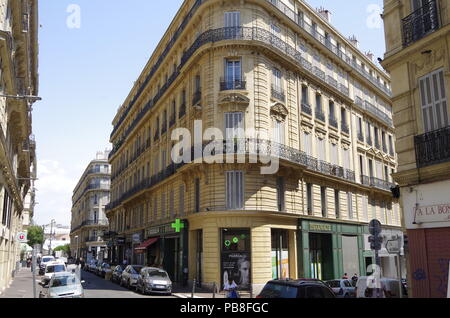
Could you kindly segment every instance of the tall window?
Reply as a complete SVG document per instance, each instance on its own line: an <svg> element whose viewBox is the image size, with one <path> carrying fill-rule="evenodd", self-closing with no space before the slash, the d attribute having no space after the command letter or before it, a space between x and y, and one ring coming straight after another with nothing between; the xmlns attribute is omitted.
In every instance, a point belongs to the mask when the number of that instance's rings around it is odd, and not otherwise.
<svg viewBox="0 0 450 318"><path fill-rule="evenodd" d="M312 184L307 183L309 184L306 185L307 197L307 203L308 215L313 215L313 189Z"/></svg>
<svg viewBox="0 0 450 318"><path fill-rule="evenodd" d="M329 103L329 117L334 120L335 120L336 116L335 115L335 106L334 102L330 100Z"/></svg>
<svg viewBox="0 0 450 318"><path fill-rule="evenodd" d="M327 188L325 187L321 187L321 197L322 215L323 217L327 217Z"/></svg>
<svg viewBox="0 0 450 318"><path fill-rule="evenodd" d="M242 138L245 136L242 136L244 128L244 114L240 112L235 112L237 113L226 113L225 116L225 126L226 132L225 130L226 139L228 140L232 140L235 138Z"/></svg>
<svg viewBox="0 0 450 318"><path fill-rule="evenodd" d="M225 12L224 25L226 27L240 27L241 25L240 12L236 11L234 12Z"/></svg>
<svg viewBox="0 0 450 318"><path fill-rule="evenodd" d="M348 213L349 219L353 219L354 215L353 217L353 196L351 192L348 192Z"/></svg>
<svg viewBox="0 0 450 318"><path fill-rule="evenodd" d="M200 212L200 178L195 178L194 184L195 190L195 211L193 212Z"/></svg>
<svg viewBox="0 0 450 318"><path fill-rule="evenodd" d="M316 111L322 113L322 98L320 94L316 94Z"/></svg>
<svg viewBox="0 0 450 318"><path fill-rule="evenodd" d="M335 190L334 192L335 202L335 214L337 219L341 218L340 217L340 192L339 190Z"/></svg>
<svg viewBox="0 0 450 318"><path fill-rule="evenodd" d="M302 104L306 105L310 105L309 104L308 87L306 85L302 85L302 101L301 99Z"/></svg>
<svg viewBox="0 0 450 318"><path fill-rule="evenodd" d="M423 77L419 81L422 109L422 114L425 133L443 128L449 126L448 109L448 105L445 86L444 73L442 69L431 73Z"/></svg>
<svg viewBox="0 0 450 318"><path fill-rule="evenodd" d="M285 211L285 181L284 177L277 177L277 193L278 211L281 211L279 212Z"/></svg>
<svg viewBox="0 0 450 318"><path fill-rule="evenodd" d="M228 89L239 89L241 84L242 75L241 71L241 61L239 60L233 60L227 59L225 62L225 88Z"/></svg>
<svg viewBox="0 0 450 318"><path fill-rule="evenodd" d="M280 70L276 68L274 68L273 71L273 77L272 75L273 80L273 84L274 88L278 91L282 91L282 74Z"/></svg>
<svg viewBox="0 0 450 318"><path fill-rule="evenodd" d="M281 122L275 119L273 119L274 138L273 142L280 144L285 144L285 126L284 122Z"/></svg>
<svg viewBox="0 0 450 318"><path fill-rule="evenodd" d="M227 171L226 174L226 199L227 209L235 210L244 208L244 193L243 172L241 171Z"/></svg>
<svg viewBox="0 0 450 318"><path fill-rule="evenodd" d="M195 93L201 92L201 79L200 75L196 75L195 78Z"/></svg>
<svg viewBox="0 0 450 318"><path fill-rule="evenodd" d="M309 134L305 132L303 132L304 147L303 151L307 153L306 154L311 156L312 154L312 134Z"/></svg>

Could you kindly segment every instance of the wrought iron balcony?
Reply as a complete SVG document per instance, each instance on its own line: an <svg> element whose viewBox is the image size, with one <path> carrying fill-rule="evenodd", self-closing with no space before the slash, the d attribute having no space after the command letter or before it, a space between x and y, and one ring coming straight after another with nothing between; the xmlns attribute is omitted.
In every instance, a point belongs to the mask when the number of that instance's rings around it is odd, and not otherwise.
<svg viewBox="0 0 450 318"><path fill-rule="evenodd" d="M350 132L350 130L348 124L345 122L341 122L341 131L344 133L349 134Z"/></svg>
<svg viewBox="0 0 450 318"><path fill-rule="evenodd" d="M377 188L382 190L389 191L395 186L393 183L383 180L374 177L370 177L363 175L361 175L361 184L365 185L365 186Z"/></svg>
<svg viewBox="0 0 450 318"><path fill-rule="evenodd" d="M220 87L221 91L234 90L245 90L246 88L246 81L240 79L228 80L221 79Z"/></svg>
<svg viewBox="0 0 450 318"><path fill-rule="evenodd" d="M307 114L311 116L312 116L312 109L310 105L306 103L302 102L301 104L301 108L302 112Z"/></svg>
<svg viewBox="0 0 450 318"><path fill-rule="evenodd" d="M336 128L337 130L338 126L338 121L332 116L330 116L329 119L329 125Z"/></svg>
<svg viewBox="0 0 450 318"><path fill-rule="evenodd" d="M418 168L421 168L450 161L450 126L442 129L434 131L421 135L415 137L416 160Z"/></svg>
<svg viewBox="0 0 450 318"><path fill-rule="evenodd" d="M364 136L360 131L358 134L358 139L359 141L364 143Z"/></svg>
<svg viewBox="0 0 450 318"><path fill-rule="evenodd" d="M271 93L273 98L274 98L280 101L285 102L286 98L285 93L283 89L283 88L272 85Z"/></svg>
<svg viewBox="0 0 450 318"><path fill-rule="evenodd" d="M403 28L403 42L404 46L408 46L440 28L439 17L439 12L436 0L431 0L422 7L415 11L411 14L402 20Z"/></svg>
<svg viewBox="0 0 450 318"><path fill-rule="evenodd" d="M316 119L321 120L323 122L325 122L325 115L321 109L316 109L315 116L316 114Z"/></svg>
<svg viewBox="0 0 450 318"><path fill-rule="evenodd" d="M195 106L200 103L202 96L202 95L201 91L196 91L193 96L192 105Z"/></svg>

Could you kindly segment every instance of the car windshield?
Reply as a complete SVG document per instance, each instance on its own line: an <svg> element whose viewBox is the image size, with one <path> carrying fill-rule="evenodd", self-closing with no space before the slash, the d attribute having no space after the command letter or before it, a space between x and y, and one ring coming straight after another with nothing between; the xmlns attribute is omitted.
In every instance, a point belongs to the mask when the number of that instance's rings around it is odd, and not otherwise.
<svg viewBox="0 0 450 318"><path fill-rule="evenodd" d="M72 275L68 276L61 276L53 278L52 282L50 287L53 288L70 286L79 285L80 283L76 275Z"/></svg>
<svg viewBox="0 0 450 318"><path fill-rule="evenodd" d="M64 265L50 265L52 266L47 266L46 272L48 273L52 273L63 272L66 270Z"/></svg>
<svg viewBox="0 0 450 318"><path fill-rule="evenodd" d="M131 269L132 269L132 273L135 274L135 273L139 274L143 267L141 266L132 266Z"/></svg>
<svg viewBox="0 0 450 318"><path fill-rule="evenodd" d="M262 292L261 291L261 296L264 298L297 298L298 289L296 287L282 284L268 283L264 288Z"/></svg>
<svg viewBox="0 0 450 318"><path fill-rule="evenodd" d="M348 281L344 281L345 288L346 287L352 287L352 284Z"/></svg>
<svg viewBox="0 0 450 318"><path fill-rule="evenodd" d="M54 260L54 258L50 257L46 257L42 259L42 262L45 262L43 263L48 262Z"/></svg>
<svg viewBox="0 0 450 318"><path fill-rule="evenodd" d="M106 269L109 269L110 267L110 265L109 264L105 264L102 266Z"/></svg>
<svg viewBox="0 0 450 318"><path fill-rule="evenodd" d="M332 288L340 288L340 281L328 281L327 284Z"/></svg>
<svg viewBox="0 0 450 318"><path fill-rule="evenodd" d="M114 269L116 270L114 271L121 272L124 270L122 266L118 266Z"/></svg>
<svg viewBox="0 0 450 318"><path fill-rule="evenodd" d="M168 278L168 276L166 272L164 271L152 270L154 271L149 271L148 274L149 277L164 278Z"/></svg>

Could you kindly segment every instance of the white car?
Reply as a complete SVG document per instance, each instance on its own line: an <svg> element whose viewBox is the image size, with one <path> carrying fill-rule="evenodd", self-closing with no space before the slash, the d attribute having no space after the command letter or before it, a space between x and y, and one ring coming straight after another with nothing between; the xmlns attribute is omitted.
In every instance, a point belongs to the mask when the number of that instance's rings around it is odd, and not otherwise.
<svg viewBox="0 0 450 318"><path fill-rule="evenodd" d="M84 290L82 286L84 281L80 282L77 275L72 273L63 273L54 274L48 285L44 287L44 290L40 294L40 298L84 298Z"/></svg>
<svg viewBox="0 0 450 318"><path fill-rule="evenodd" d="M400 294L399 291L400 287L399 280L390 278L381 277L379 286L381 290L380 298L400 298ZM376 285L374 279L364 276L359 278L356 287L355 292L357 298L371 298L375 297L375 287ZM402 286L403 298L407 298L407 292L405 287L402 283Z"/></svg>
<svg viewBox="0 0 450 318"><path fill-rule="evenodd" d="M46 266L44 275L42 279L42 285L45 286L49 283L55 273L58 273L67 272L67 268L65 264L65 263L59 261L55 261L53 262L48 262Z"/></svg>
<svg viewBox="0 0 450 318"><path fill-rule="evenodd" d="M51 262L55 261L55 257L51 256L43 256L41 260L39 271L39 275L44 275L46 266L49 262Z"/></svg>

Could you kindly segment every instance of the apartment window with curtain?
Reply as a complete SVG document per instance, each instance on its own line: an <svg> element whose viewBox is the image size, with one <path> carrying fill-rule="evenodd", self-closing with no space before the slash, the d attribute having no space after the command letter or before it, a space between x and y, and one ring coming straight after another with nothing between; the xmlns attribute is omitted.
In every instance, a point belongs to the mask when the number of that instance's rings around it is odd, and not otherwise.
<svg viewBox="0 0 450 318"><path fill-rule="evenodd" d="M379 129L376 127L374 127L374 135L375 147L379 149L380 149L379 134Z"/></svg>
<svg viewBox="0 0 450 318"><path fill-rule="evenodd" d="M244 113L240 112L236 112L234 113L225 113L225 130L226 140L234 140L235 138L239 139L245 137L241 135L244 133Z"/></svg>
<svg viewBox="0 0 450 318"><path fill-rule="evenodd" d="M274 136L273 141L276 143L281 144L285 144L285 123L283 122L278 121L277 119L273 119L273 130Z"/></svg>
<svg viewBox="0 0 450 318"><path fill-rule="evenodd" d="M303 150L307 155L312 156L313 151L312 148L312 134L304 132L303 133L304 148Z"/></svg>
<svg viewBox="0 0 450 318"><path fill-rule="evenodd" d="M304 105L308 105L309 107L309 101L308 86L304 85L302 85L301 90L302 88L302 92L301 103Z"/></svg>
<svg viewBox="0 0 450 318"><path fill-rule="evenodd" d="M272 72L272 82L274 90L275 90L278 92L282 92L282 74L280 70L276 68L274 68Z"/></svg>
<svg viewBox="0 0 450 318"><path fill-rule="evenodd" d="M225 62L225 79L222 85L222 90L242 89L242 77L241 60L239 59L226 59Z"/></svg>
<svg viewBox="0 0 450 318"><path fill-rule="evenodd" d="M440 69L425 76L419 79L419 83L422 108L422 118L425 133L440 129L449 126L448 109L448 103L446 95L446 89L444 75L444 71Z"/></svg>
<svg viewBox="0 0 450 318"><path fill-rule="evenodd" d="M241 20L240 13L239 11L235 11L233 12L225 12L224 22L224 26L227 28L234 27L240 27L241 25Z"/></svg>
<svg viewBox="0 0 450 318"><path fill-rule="evenodd" d="M226 174L226 203L227 209L232 210L244 209L244 188L243 171L227 171Z"/></svg>
<svg viewBox="0 0 450 318"><path fill-rule="evenodd" d="M322 113L323 112L322 107L322 96L320 94L316 94L316 110L318 113Z"/></svg>
<svg viewBox="0 0 450 318"><path fill-rule="evenodd" d="M277 197L278 211L281 212L285 211L285 181L284 177L277 177Z"/></svg>

